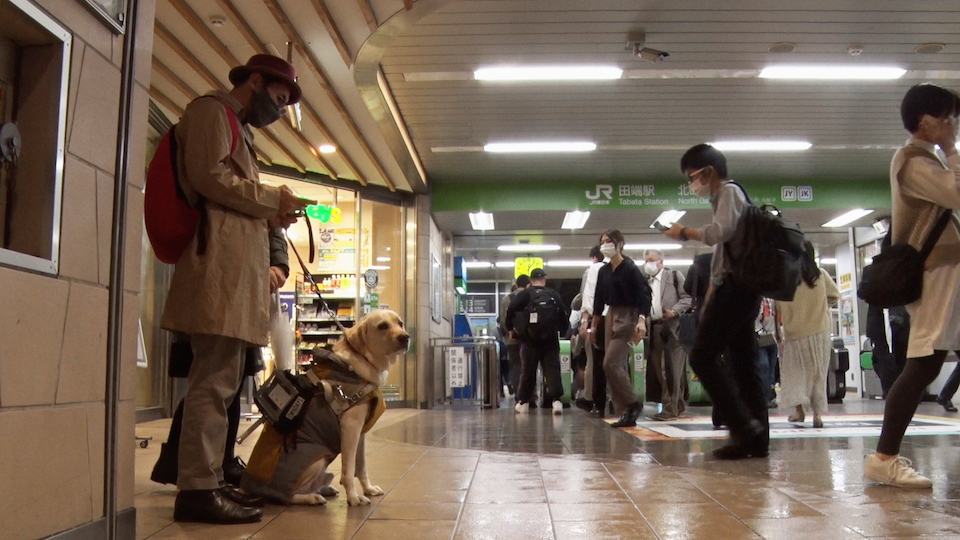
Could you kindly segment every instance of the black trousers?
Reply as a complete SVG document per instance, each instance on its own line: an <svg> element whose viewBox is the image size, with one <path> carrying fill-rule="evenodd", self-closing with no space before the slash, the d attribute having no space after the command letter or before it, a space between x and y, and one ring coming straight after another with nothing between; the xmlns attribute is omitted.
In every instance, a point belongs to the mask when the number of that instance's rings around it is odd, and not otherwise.
<svg viewBox="0 0 960 540"><path fill-rule="evenodd" d="M938 350L932 356L908 359L904 369L889 391L885 404L883 424L876 451L888 455L898 455L904 434L920 403L927 386L935 380L941 371L947 352Z"/></svg>
<svg viewBox="0 0 960 540"><path fill-rule="evenodd" d="M563 390L560 371L560 358L559 343L556 338L552 340L521 342L522 371L516 397L517 403L525 403L530 401L536 388L536 374L539 365L546 383L541 401L541 405L549 407L552 402L559 399L563 394Z"/></svg>
<svg viewBox="0 0 960 540"><path fill-rule="evenodd" d="M713 292L713 296L703 310L697 333L696 342L691 352L690 365L711 397L715 407L735 438L747 431L748 425L752 420L757 420L764 426L766 434L756 443L766 447L769 441L769 424L767 404L761 379L754 366L758 348L754 324L759 311L760 297L746 290L729 278ZM726 370L721 364L720 356L725 352Z"/></svg>

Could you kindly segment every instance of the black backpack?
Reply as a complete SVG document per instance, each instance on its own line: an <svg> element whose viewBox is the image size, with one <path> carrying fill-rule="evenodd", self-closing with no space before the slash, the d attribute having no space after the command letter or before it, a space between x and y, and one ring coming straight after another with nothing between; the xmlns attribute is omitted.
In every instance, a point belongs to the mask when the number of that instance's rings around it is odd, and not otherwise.
<svg viewBox="0 0 960 540"><path fill-rule="evenodd" d="M562 323L565 317L564 311L547 288L536 288L531 294L530 300L523 312L518 313L517 322L522 323L516 326L521 336L534 340L545 340L556 336L562 329Z"/></svg>
<svg viewBox="0 0 960 540"><path fill-rule="evenodd" d="M780 214L780 210L771 205L755 206L741 185L733 183L743 192L748 204L741 215L732 239L724 244L734 279L745 289L760 296L782 301L792 301L801 279L802 260L805 252L804 236L798 224L784 220Z"/></svg>

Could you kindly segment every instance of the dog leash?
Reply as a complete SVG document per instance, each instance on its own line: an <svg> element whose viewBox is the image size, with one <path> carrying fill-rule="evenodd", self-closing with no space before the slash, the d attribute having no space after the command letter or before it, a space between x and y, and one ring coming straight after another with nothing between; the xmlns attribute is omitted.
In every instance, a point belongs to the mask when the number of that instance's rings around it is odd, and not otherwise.
<svg viewBox="0 0 960 540"><path fill-rule="evenodd" d="M331 316L334 321L341 332L346 332L346 328L342 324L337 315L328 305L321 294L320 289L315 280L312 273L308 270L302 258L291 240L286 234L286 229L283 234L298 260L304 275L311 285L313 293L317 295L321 304L321 308L323 312ZM312 228L308 217L304 216L308 228L310 240L311 263L314 250Z"/></svg>

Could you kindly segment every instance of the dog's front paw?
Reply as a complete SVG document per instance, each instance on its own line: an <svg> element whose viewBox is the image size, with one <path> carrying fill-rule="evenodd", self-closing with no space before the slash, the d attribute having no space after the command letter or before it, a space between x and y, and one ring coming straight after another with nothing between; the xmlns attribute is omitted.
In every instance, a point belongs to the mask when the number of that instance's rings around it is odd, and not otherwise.
<svg viewBox="0 0 960 540"><path fill-rule="evenodd" d="M325 497L338 497L339 492L336 488L331 485L324 485L316 492Z"/></svg>
<svg viewBox="0 0 960 540"><path fill-rule="evenodd" d="M384 494L384 492L379 486L371 485L364 487L364 494L368 496L380 496Z"/></svg>
<svg viewBox="0 0 960 540"><path fill-rule="evenodd" d="M363 495L357 495L353 496L348 494L348 502L349 506L363 506L368 505L371 503L370 499Z"/></svg>
<svg viewBox="0 0 960 540"><path fill-rule="evenodd" d="M294 495L291 501L292 504L303 505L325 505L327 502L325 498L319 493L313 493L309 494L298 494Z"/></svg>

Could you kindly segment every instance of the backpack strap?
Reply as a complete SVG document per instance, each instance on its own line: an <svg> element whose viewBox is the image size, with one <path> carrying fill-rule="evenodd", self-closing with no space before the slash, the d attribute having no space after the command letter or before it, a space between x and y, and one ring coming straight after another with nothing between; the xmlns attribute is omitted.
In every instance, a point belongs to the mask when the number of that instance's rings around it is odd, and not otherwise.
<svg viewBox="0 0 960 540"><path fill-rule="evenodd" d="M744 187L736 181L730 180L727 183L738 187L743 194L748 204L752 206L755 206Z"/></svg>
<svg viewBox="0 0 960 540"><path fill-rule="evenodd" d="M207 244L207 230L209 222L204 196L200 195L198 198L197 207L199 215L197 248L196 255L202 255L205 253ZM231 144L229 158L236 150L239 140L239 123L236 114L227 102L216 96L206 96L217 100L223 105L231 130Z"/></svg>
<svg viewBox="0 0 960 540"><path fill-rule="evenodd" d="M952 209L944 209L925 241L920 253L921 260L925 261L933 249L949 222L952 215Z"/></svg>

